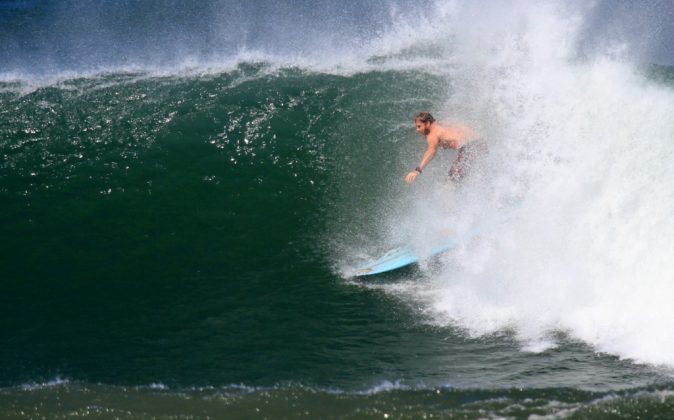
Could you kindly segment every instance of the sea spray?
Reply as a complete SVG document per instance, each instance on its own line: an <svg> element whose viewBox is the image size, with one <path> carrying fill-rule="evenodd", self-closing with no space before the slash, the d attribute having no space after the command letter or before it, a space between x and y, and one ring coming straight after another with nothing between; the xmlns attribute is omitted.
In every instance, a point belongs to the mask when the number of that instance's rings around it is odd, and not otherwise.
<svg viewBox="0 0 674 420"><path fill-rule="evenodd" d="M455 65L449 77L456 81L442 114L471 120L490 137L496 159L491 162L492 178L464 186L463 194L448 194L445 201L426 191L426 210L396 223L395 231L402 225L438 225L460 212L474 214L475 224L496 224L492 230L445 257L445 270L413 291L435 323L456 325L476 336L512 329L526 350L539 351L556 345L555 333L560 331L592 345L596 350L646 363L674 365L674 310L672 306L674 266L672 262L674 226L669 216L674 212L674 166L670 164L674 153L674 90L647 80L626 58L612 53L580 58L576 50L583 16L564 12L551 1L539 6L504 12L504 31L463 30L484 25L483 17L468 10L453 10L446 18L464 18L460 26L450 35L456 46L452 59ZM478 69L481 77L477 81L471 71Z"/></svg>

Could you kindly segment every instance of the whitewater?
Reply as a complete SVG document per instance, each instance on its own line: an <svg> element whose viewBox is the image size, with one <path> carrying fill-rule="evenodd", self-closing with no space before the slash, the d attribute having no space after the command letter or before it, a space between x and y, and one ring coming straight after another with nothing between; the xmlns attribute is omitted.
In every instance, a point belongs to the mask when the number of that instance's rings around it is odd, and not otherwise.
<svg viewBox="0 0 674 420"><path fill-rule="evenodd" d="M674 210L674 166L670 164L674 153L674 93L669 86L646 78L643 68L631 60L629 46L615 41L589 56L579 56L578 48L584 22L582 15L560 3L546 2L534 6L509 8L494 6L486 11L478 6L439 7L434 20L421 26L439 29L427 38L443 51L451 87L445 105L433 111L442 119L471 122L490 140L495 154L485 175L459 192L429 180L433 187L419 187L397 204L415 210L406 214L395 212L378 229L389 245L410 240L423 250L425 239L449 229L459 233L482 224L495 227L444 257L444 270L429 272L421 282L407 285L373 286L418 303L420 313L436 325L455 325L476 337L512 330L526 351L540 352L556 346L559 335L590 344L596 350L641 363L674 367L674 311L670 302L674 293L673 226L670 216ZM412 167L418 157L409 157Z"/></svg>

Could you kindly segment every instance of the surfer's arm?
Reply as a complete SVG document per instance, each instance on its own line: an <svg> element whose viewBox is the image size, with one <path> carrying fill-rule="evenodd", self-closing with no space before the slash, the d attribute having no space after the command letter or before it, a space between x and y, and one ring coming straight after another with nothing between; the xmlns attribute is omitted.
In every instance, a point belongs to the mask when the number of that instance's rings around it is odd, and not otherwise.
<svg viewBox="0 0 674 420"><path fill-rule="evenodd" d="M437 152L439 144L439 139L435 137L428 136L427 141L428 147L422 158L421 162L417 168L413 171L408 173L404 180L409 184L411 184L421 172L430 162L433 159Z"/></svg>

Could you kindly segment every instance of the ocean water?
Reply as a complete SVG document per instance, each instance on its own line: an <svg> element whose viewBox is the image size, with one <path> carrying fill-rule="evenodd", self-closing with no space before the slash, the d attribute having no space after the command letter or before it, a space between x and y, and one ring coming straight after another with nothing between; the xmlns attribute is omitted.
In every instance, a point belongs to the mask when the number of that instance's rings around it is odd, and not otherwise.
<svg viewBox="0 0 674 420"><path fill-rule="evenodd" d="M592 25L608 11L620 14L624 3L538 2L306 2L101 2L18 0L0 4L0 418L672 418L674 414L674 222L674 69L642 59L620 31L597 32ZM402 178L420 160L425 144L413 127L414 114L432 111L439 120L471 124L489 141L490 155L477 172L458 187L445 178L456 152L442 151L411 187ZM438 238L481 230L442 257L372 279L351 277L354 268L401 244L411 243L423 256ZM657 21L646 29L658 34Z"/></svg>

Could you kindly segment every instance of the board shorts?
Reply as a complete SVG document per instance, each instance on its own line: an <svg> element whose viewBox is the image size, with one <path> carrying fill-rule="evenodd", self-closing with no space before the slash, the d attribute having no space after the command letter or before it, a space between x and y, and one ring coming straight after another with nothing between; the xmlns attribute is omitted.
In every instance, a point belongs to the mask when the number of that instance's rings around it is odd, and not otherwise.
<svg viewBox="0 0 674 420"><path fill-rule="evenodd" d="M483 139L477 139L465 145L458 150L458 154L449 171L449 177L451 181L460 181L466 177L474 168L479 161L485 158L488 153L488 149L486 141Z"/></svg>

